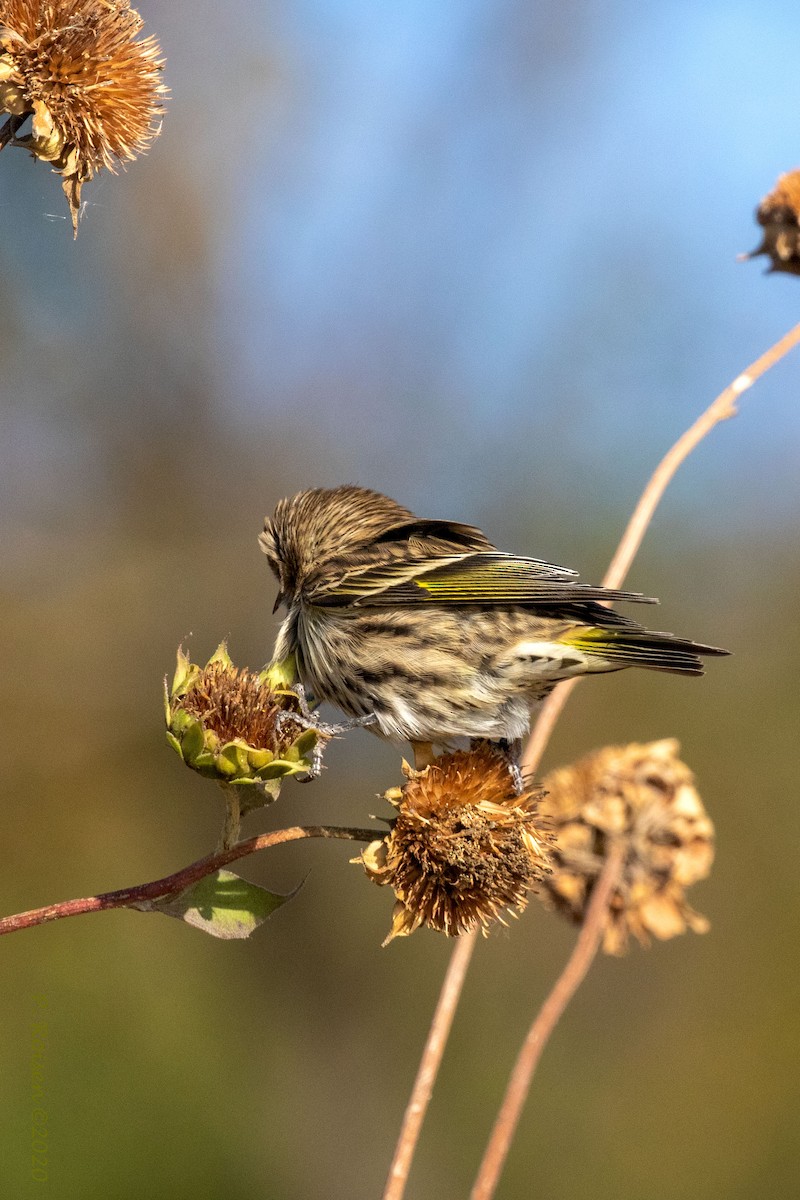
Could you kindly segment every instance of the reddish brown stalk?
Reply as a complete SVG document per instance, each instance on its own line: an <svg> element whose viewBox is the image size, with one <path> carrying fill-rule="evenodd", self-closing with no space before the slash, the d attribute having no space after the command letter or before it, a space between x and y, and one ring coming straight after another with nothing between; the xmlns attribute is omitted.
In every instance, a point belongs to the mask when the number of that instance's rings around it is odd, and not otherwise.
<svg viewBox="0 0 800 1200"><path fill-rule="evenodd" d="M603 580L603 585L610 588L620 588L624 582L663 494L680 466L715 426L737 414L736 401L744 392L800 342L800 324L798 324L734 379L671 448L656 468L636 506ZM537 769L555 726L578 678L558 685L543 706L524 753L522 761L523 773L532 775Z"/></svg>
<svg viewBox="0 0 800 1200"><path fill-rule="evenodd" d="M610 898L619 879L624 853L623 844L612 844L593 891L580 932L571 956L532 1024L518 1056L469 1200L491 1200L498 1182L526 1100L534 1072L546 1044L567 1005L587 974L602 940Z"/></svg>
<svg viewBox="0 0 800 1200"><path fill-rule="evenodd" d="M451 958L404 1118L382 1200L400 1200L403 1194L412 1159L456 1009L477 938L477 929L459 937Z"/></svg>
<svg viewBox="0 0 800 1200"><path fill-rule="evenodd" d="M202 878L238 859L275 845L311 837L336 838L369 842L382 835L380 831L356 828L310 826L294 827L258 835L212 854L166 877L150 882L89 897L61 902L0 919L0 935L52 921L85 913L116 908L134 908L151 901L181 892Z"/></svg>
<svg viewBox="0 0 800 1200"><path fill-rule="evenodd" d="M635 508L603 581L606 587L619 588L624 581L659 502L680 465L716 425L737 414L736 399L800 342L800 322L733 380L665 455L648 482ZM419 1132L445 1046L437 1020L441 1005L441 996L423 1053L423 1062L429 1061L425 1090L418 1093L419 1073L410 1102L424 1105L416 1114L413 1126L408 1125L407 1111L393 1163L391 1182L393 1191L384 1193L393 1200L402 1200ZM523 774L533 775L538 768L557 721L577 680L559 684L543 706L522 757ZM462 944L467 939L475 941L475 933L462 937L453 953L454 962L463 955L468 963L472 950L466 951ZM461 993L449 996L448 1032ZM441 991L452 991L451 974L449 970ZM458 977L458 987L462 988L466 973L464 969ZM534 1062L534 1067L547 1038L542 1041ZM400 1174L400 1163L404 1165L405 1175ZM496 1178L503 1166L500 1161Z"/></svg>

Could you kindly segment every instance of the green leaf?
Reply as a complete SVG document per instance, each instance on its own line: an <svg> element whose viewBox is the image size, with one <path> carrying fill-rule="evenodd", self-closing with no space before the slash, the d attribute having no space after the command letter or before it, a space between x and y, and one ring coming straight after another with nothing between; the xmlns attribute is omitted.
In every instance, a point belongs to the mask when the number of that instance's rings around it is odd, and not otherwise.
<svg viewBox="0 0 800 1200"><path fill-rule="evenodd" d="M239 780L225 786L238 788L240 793L240 807L242 816L258 808L264 807L274 802L280 793L281 779L267 780L254 779L256 780Z"/></svg>
<svg viewBox="0 0 800 1200"><path fill-rule="evenodd" d="M298 674L295 656L291 654L282 660L272 664L259 676L259 680L264 680L276 691L290 687L297 680Z"/></svg>
<svg viewBox="0 0 800 1200"><path fill-rule="evenodd" d="M180 646L177 653L177 664L170 691L170 695L173 697L184 694L191 680L198 672L198 668L192 664Z"/></svg>
<svg viewBox="0 0 800 1200"><path fill-rule="evenodd" d="M297 751L300 757L307 757L313 750L318 740L319 735L316 729L312 728L308 728L300 734L293 744L293 748Z"/></svg>
<svg viewBox="0 0 800 1200"><path fill-rule="evenodd" d="M185 713L177 714L188 718L185 722L181 722L184 726L180 738L182 754L187 763L193 765L205 747L204 729L201 722Z"/></svg>
<svg viewBox="0 0 800 1200"><path fill-rule="evenodd" d="M257 772L259 781L266 781L280 779L290 774L298 773L298 769L297 765L285 760L276 759Z"/></svg>
<svg viewBox="0 0 800 1200"><path fill-rule="evenodd" d="M216 758L210 751L204 751L186 764L196 771L203 777L207 778L220 779L220 775L217 769Z"/></svg>
<svg viewBox="0 0 800 1200"><path fill-rule="evenodd" d="M247 759L249 766L252 771L257 771L262 769L267 765L272 762L275 756L269 749L257 749L252 747L248 747L247 752Z"/></svg>
<svg viewBox="0 0 800 1200"><path fill-rule="evenodd" d="M272 893L226 870L221 870L204 878L177 895L154 901L147 905L147 911L156 911L181 920L215 937L223 939L241 939L249 937L274 911L294 895L284 896Z"/></svg>
<svg viewBox="0 0 800 1200"><path fill-rule="evenodd" d="M166 739L169 745L182 757L183 757L180 743L168 730L166 733Z"/></svg>
<svg viewBox="0 0 800 1200"><path fill-rule="evenodd" d="M182 707L178 707L172 714L169 724L170 730L178 737L182 737L188 728L198 723L197 718L188 712Z"/></svg>
<svg viewBox="0 0 800 1200"><path fill-rule="evenodd" d="M249 773L247 746L239 742L227 742L217 754L217 767L221 775L232 777L240 776Z"/></svg>
<svg viewBox="0 0 800 1200"><path fill-rule="evenodd" d="M228 653L227 644L224 640L218 646L206 665L207 667L213 664L218 663L227 668L231 668L233 664Z"/></svg>

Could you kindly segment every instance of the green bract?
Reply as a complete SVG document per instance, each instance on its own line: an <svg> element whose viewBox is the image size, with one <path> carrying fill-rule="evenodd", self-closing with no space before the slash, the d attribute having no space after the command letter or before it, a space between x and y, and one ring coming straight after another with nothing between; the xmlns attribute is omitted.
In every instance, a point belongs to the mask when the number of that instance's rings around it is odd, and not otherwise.
<svg viewBox="0 0 800 1200"><path fill-rule="evenodd" d="M168 742L188 766L202 775L229 784L249 786L259 785L274 798L285 776L309 773L313 768L313 753L320 737L318 730L307 727L300 717L298 699L289 689L274 691L264 671L258 675L234 666L223 642L203 668L191 662L182 649L178 649L176 670L171 686L165 685L165 710Z"/></svg>

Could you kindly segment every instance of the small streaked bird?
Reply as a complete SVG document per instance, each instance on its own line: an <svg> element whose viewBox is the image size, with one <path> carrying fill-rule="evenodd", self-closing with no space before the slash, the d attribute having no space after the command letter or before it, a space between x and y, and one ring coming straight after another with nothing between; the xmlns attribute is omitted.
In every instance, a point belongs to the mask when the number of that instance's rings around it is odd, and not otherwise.
<svg viewBox="0 0 800 1200"><path fill-rule="evenodd" d="M657 602L639 594L580 584L575 572L537 559L500 552L478 528L444 520L421 519L383 494L351 485L305 491L279 502L258 540L280 585L275 607L288 610L277 637L273 663L292 663L310 699L329 702L389 739L411 742L418 769L431 762L434 744L446 748L459 739L486 739L504 744L514 758L530 726L532 713L561 679L633 666L688 675L702 675L701 655L720 655L726 651L647 629L604 605L614 601Z"/></svg>

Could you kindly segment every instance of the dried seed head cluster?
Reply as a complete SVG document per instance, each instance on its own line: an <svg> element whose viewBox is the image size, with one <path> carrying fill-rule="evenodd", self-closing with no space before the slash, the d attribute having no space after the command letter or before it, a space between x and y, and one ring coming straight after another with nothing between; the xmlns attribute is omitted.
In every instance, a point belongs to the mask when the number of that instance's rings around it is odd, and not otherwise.
<svg viewBox="0 0 800 1200"><path fill-rule="evenodd" d="M205 728L215 734L220 741L227 742L240 739L254 748L276 750L280 740L291 740L292 723L290 718L279 732L276 726L276 718L281 710L269 690L260 684L257 676L245 668L236 668L215 660L205 667L183 699L183 710L201 720ZM299 733L299 725L294 731Z"/></svg>
<svg viewBox="0 0 800 1200"><path fill-rule="evenodd" d="M580 923L583 918L591 889L603 865L609 839L622 838L627 846L621 881L612 898L603 946L607 953L624 953L630 934L646 945L652 936L665 940L685 931L706 932L709 923L686 903L685 888L708 875L713 861L713 826L696 791L692 773L678 757L679 745L673 738L646 744L603 748L574 765L553 772L542 782L547 793L540 806L556 832L555 867L545 881L544 898Z"/></svg>
<svg viewBox="0 0 800 1200"><path fill-rule="evenodd" d="M524 910L530 889L540 881L549 867L550 837L537 814L537 793L515 794L506 761L486 746L472 751L443 756L421 773L404 766L407 784L385 794L398 811L387 838L371 843L355 862L362 863L372 881L393 887L397 901L388 941L425 925L453 937L479 926L484 933L496 919L502 922L504 913Z"/></svg>
<svg viewBox="0 0 800 1200"><path fill-rule="evenodd" d="M0 110L12 114L0 132L0 148L8 143L25 147L35 156L49 162L61 175L76 237L82 185L104 167L112 171L145 151L159 131L160 101L167 91L161 81L163 61L154 37L135 40L144 25L141 16L124 0L0 0ZM32 122L31 133L18 137L20 126L30 115Z"/></svg>
<svg viewBox="0 0 800 1200"><path fill-rule="evenodd" d="M233 665L223 643L204 667L196 666L180 649L173 683L165 695L167 740L188 766L202 774L226 783L268 786L273 799L283 776L311 771L315 768L314 756L323 735L300 718L298 703L292 694L274 692L263 672L258 675Z"/></svg>
<svg viewBox="0 0 800 1200"><path fill-rule="evenodd" d="M800 170L794 170L781 176L772 192L764 198L756 211L756 218L764 231L761 244L744 258L752 258L764 254L770 258L769 272L776 271L800 274Z"/></svg>

